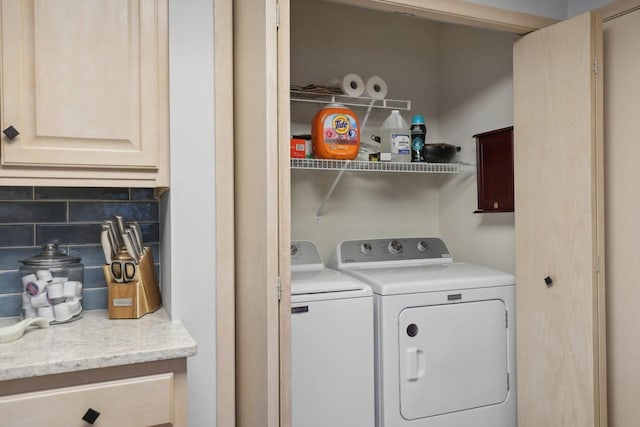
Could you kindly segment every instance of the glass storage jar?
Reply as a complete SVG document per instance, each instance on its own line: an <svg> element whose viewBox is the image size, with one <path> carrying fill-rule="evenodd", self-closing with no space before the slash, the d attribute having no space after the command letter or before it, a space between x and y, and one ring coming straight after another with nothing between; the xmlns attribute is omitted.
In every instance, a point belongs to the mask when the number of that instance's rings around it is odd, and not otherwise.
<svg viewBox="0 0 640 427"><path fill-rule="evenodd" d="M61 251L56 243L42 244L43 252L28 259L19 261L23 264L18 271L22 281L22 307L21 314L22 318L39 317L44 317L52 324L70 321L78 318L82 310L81 304L84 275L84 267L79 257L72 257Z"/></svg>

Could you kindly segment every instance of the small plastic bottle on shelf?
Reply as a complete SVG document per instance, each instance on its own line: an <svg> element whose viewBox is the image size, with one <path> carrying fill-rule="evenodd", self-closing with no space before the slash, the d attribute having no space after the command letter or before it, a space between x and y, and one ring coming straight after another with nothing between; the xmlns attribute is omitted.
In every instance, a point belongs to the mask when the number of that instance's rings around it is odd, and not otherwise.
<svg viewBox="0 0 640 427"><path fill-rule="evenodd" d="M400 114L399 110L392 110L390 114L383 123L381 129L381 160L385 160L388 158L383 154L390 153L390 160L394 162L411 162L411 134L410 127Z"/></svg>
<svg viewBox="0 0 640 427"><path fill-rule="evenodd" d="M426 141L426 136L427 130L424 117L421 115L414 115L412 118L412 122L410 130L411 132L411 162L424 162L425 160L422 153L422 149Z"/></svg>

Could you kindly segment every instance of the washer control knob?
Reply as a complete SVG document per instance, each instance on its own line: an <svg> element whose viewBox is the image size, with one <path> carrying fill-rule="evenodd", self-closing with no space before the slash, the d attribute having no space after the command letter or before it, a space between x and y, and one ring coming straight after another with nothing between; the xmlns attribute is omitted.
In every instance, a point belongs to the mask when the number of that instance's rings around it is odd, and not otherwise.
<svg viewBox="0 0 640 427"><path fill-rule="evenodd" d="M388 247L389 252L394 255L398 255L402 253L403 251L403 247L402 243L398 240L393 240L389 242Z"/></svg>
<svg viewBox="0 0 640 427"><path fill-rule="evenodd" d="M373 251L372 246L370 243L366 242L361 245L360 250L363 254L368 255L370 255Z"/></svg>
<svg viewBox="0 0 640 427"><path fill-rule="evenodd" d="M417 246L419 251L422 252L424 252L428 250L429 249L429 245L426 241L422 240L420 241L419 241Z"/></svg>
<svg viewBox="0 0 640 427"><path fill-rule="evenodd" d="M291 256L295 256L298 252L298 250L299 250L297 246L292 244L291 247Z"/></svg>

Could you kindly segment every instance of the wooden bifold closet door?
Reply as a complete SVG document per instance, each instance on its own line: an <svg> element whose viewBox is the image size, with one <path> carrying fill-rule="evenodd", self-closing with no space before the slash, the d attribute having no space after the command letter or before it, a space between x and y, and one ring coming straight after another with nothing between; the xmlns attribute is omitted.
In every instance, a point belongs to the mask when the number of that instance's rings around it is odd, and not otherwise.
<svg viewBox="0 0 640 427"><path fill-rule="evenodd" d="M606 426L606 404L604 282L602 114L602 75L598 70L602 46L601 18L596 14L588 13L523 36L514 46L514 144L515 190L518 419L518 427L561 426Z"/></svg>

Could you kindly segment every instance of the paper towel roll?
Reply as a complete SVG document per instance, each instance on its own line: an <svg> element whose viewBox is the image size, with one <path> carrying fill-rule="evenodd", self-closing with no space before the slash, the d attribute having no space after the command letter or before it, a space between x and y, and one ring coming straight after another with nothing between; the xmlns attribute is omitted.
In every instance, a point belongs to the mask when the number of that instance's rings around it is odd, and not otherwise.
<svg viewBox="0 0 640 427"><path fill-rule="evenodd" d="M381 78L377 76L372 76L367 80L366 87L366 91L369 97L376 99L384 99L386 96L388 91L388 87L385 81Z"/></svg>
<svg viewBox="0 0 640 427"><path fill-rule="evenodd" d="M365 83L361 77L354 73L349 73L342 79L341 86L343 93L346 95L354 97L358 97L363 95L365 90Z"/></svg>

